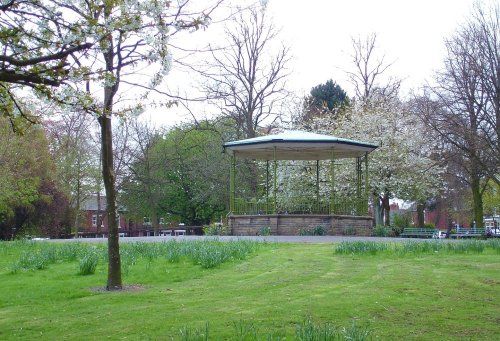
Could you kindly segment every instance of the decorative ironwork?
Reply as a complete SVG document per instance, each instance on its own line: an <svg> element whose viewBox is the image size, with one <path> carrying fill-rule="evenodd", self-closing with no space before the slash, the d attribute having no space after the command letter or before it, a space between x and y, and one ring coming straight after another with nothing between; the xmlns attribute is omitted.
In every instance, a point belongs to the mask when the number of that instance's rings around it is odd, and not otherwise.
<svg viewBox="0 0 500 341"><path fill-rule="evenodd" d="M286 203L276 203L272 200L258 199L247 200L239 198L235 199L232 214L241 215L255 215L278 214L314 214L337 215L366 216L368 213L368 206L366 198L357 198L356 196L344 197L336 196L333 201L328 199L317 201L309 198L299 197L288 198Z"/></svg>

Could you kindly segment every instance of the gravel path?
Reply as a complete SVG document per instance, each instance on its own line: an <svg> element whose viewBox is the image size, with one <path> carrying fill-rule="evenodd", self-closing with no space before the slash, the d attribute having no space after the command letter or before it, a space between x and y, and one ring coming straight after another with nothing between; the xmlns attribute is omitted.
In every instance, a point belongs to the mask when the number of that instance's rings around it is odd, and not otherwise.
<svg viewBox="0 0 500 341"><path fill-rule="evenodd" d="M344 241L363 241L386 242L402 242L411 240L414 241L428 241L432 239L410 238L369 237L349 236L176 236L157 236L155 237L124 237L120 238L120 242L124 243L131 242L160 242L172 240L184 241L195 240L206 240L215 239L223 241L240 240L251 240L265 242L292 243L318 243L332 243ZM49 241L53 242L107 242L107 238L82 238L78 239L55 239ZM440 240L444 242L453 242L457 240L445 239Z"/></svg>

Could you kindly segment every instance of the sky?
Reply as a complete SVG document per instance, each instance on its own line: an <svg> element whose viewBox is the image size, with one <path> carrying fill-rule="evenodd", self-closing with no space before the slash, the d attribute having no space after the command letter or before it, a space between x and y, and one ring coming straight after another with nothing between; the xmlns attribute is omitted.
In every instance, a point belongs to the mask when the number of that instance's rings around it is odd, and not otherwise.
<svg viewBox="0 0 500 341"><path fill-rule="evenodd" d="M402 79L402 89L403 95L413 89L417 89L426 83L431 81L433 73L441 66L445 54L444 39L451 36L461 23L465 21L472 8L474 0L303 0L268 0L267 9L275 26L281 29L279 39L291 49L290 75L288 81L288 90L299 96L307 95L312 87L333 78L352 97L353 89L346 76L346 70L352 70L352 38L364 38L374 32L377 36L377 57L394 64L387 70L386 75ZM148 112L154 122L161 125L171 125L191 119L181 108L174 107L166 112ZM193 84L186 81L189 77L177 71L174 63L171 73L165 79L182 91L189 92ZM220 27L213 26L205 32L196 33L202 39L220 39ZM494 0L485 0L486 4Z"/></svg>

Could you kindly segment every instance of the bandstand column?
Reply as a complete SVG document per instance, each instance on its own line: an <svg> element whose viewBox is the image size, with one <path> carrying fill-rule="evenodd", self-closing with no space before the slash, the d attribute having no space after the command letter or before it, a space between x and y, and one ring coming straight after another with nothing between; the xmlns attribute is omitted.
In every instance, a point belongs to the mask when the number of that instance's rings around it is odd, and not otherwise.
<svg viewBox="0 0 500 341"><path fill-rule="evenodd" d="M266 214L269 214L269 160L266 160L266 183L265 187L266 193Z"/></svg>
<svg viewBox="0 0 500 341"><path fill-rule="evenodd" d="M361 195L361 186L362 178L361 180L362 174L361 157L357 157L356 160L356 196L357 200L356 205L357 214L360 215L360 212L363 210L361 200L362 196Z"/></svg>
<svg viewBox="0 0 500 341"><path fill-rule="evenodd" d="M369 191L369 182L368 175L369 177L368 168L368 154L366 151L365 156L365 202L366 214L368 214L368 209Z"/></svg>
<svg viewBox="0 0 500 341"><path fill-rule="evenodd" d="M233 215L234 214L235 206L235 172L236 164L234 152L231 156L230 178L230 211Z"/></svg>
<svg viewBox="0 0 500 341"><path fill-rule="evenodd" d="M332 147L331 156L330 172L331 184L330 205L330 213L331 215L335 214L334 206L335 204L335 193L334 195L335 189L335 155L334 150Z"/></svg>
<svg viewBox="0 0 500 341"><path fill-rule="evenodd" d="M277 168L276 151L276 147L274 147L273 154L273 182L274 180L273 193L274 200L273 213L276 214L277 214Z"/></svg>
<svg viewBox="0 0 500 341"><path fill-rule="evenodd" d="M320 206L320 195L319 178L320 171L319 169L320 165L320 161L318 160L316 160L316 197L317 211L319 214Z"/></svg>

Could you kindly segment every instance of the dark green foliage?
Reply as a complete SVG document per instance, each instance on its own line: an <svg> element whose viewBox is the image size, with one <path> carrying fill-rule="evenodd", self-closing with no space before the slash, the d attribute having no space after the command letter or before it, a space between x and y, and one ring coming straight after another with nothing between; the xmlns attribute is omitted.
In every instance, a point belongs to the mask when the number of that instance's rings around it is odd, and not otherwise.
<svg viewBox="0 0 500 341"><path fill-rule="evenodd" d="M297 121L306 128L314 129L308 124L311 124L315 118L322 117L329 117L335 120L339 118L345 111L344 109L349 105L349 101L347 95L343 89L337 84L332 79L323 84L317 85L311 89L310 95L304 99L303 108L301 115L297 117Z"/></svg>
<svg viewBox="0 0 500 341"><path fill-rule="evenodd" d="M346 227L342 230L342 234L348 236L356 235L356 232L355 228L350 227Z"/></svg>
<svg viewBox="0 0 500 341"><path fill-rule="evenodd" d="M374 228L373 232L373 236L382 237L387 237L390 235L391 231L391 229L382 225L378 225Z"/></svg>
<svg viewBox="0 0 500 341"><path fill-rule="evenodd" d="M259 230L258 234L261 236L267 236L271 235L271 228L268 226L264 226L266 227L261 227Z"/></svg>
<svg viewBox="0 0 500 341"><path fill-rule="evenodd" d="M318 225L313 228L313 235L318 236L322 236L326 235L326 231L324 227Z"/></svg>
<svg viewBox="0 0 500 341"><path fill-rule="evenodd" d="M412 218L410 214L406 213L407 214L394 214L392 217L392 227L391 225L393 237L394 236L398 236L403 232L404 228L406 228L411 227L412 223Z"/></svg>
<svg viewBox="0 0 500 341"><path fill-rule="evenodd" d="M322 226L319 225L312 228L300 228L298 233L299 233L300 236L323 236L327 234L327 232L323 226Z"/></svg>
<svg viewBox="0 0 500 341"><path fill-rule="evenodd" d="M227 213L228 195L228 189L229 159L227 154L222 153L222 145L227 137L224 131L225 126L208 123L199 126L187 125L174 128L165 132L163 136L153 139L147 150L132 164L133 174L124 181L122 201L134 218L139 219L156 215L158 219L162 217L168 222L181 222L187 225L195 225L199 226L218 219Z"/></svg>
<svg viewBox="0 0 500 341"><path fill-rule="evenodd" d="M311 97L312 104L317 107L322 107L326 106L330 110L348 104L348 98L346 93L337 83L330 79L325 84L321 84L316 86L312 88L310 93Z"/></svg>
<svg viewBox="0 0 500 341"><path fill-rule="evenodd" d="M412 224L412 219L411 214L407 213L405 213L399 214L397 213L392 216L392 219L393 225L399 228L403 229L411 226Z"/></svg>
<svg viewBox="0 0 500 341"><path fill-rule="evenodd" d="M43 130L37 127L26 128L24 135L14 134L6 119L0 117L0 169L0 239L6 240L29 234L57 237L67 232L71 218L68 200L57 187L53 177L53 171L54 165L48 151L47 141Z"/></svg>

